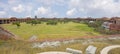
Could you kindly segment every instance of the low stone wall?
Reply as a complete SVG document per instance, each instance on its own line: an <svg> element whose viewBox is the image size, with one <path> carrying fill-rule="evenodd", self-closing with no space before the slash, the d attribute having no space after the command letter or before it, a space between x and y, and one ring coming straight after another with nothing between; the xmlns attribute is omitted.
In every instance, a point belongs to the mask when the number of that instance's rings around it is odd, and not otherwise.
<svg viewBox="0 0 120 54"><path fill-rule="evenodd" d="M5 40L11 39L15 37L15 35L1 27L0 28L0 39Z"/></svg>

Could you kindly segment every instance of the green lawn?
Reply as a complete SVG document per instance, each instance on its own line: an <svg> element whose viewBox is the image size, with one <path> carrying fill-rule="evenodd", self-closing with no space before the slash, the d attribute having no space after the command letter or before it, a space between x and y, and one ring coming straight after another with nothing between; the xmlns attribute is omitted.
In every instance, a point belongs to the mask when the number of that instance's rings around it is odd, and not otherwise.
<svg viewBox="0 0 120 54"><path fill-rule="evenodd" d="M20 37L24 39L27 39L34 35L36 35L40 40L47 39L56 39L69 38L73 38L74 37L75 38L83 36L96 36L101 35L97 32L95 32L93 28L91 28L84 24L70 22L65 24L51 25L46 25L45 23L43 24L38 24L35 26L29 25L31 24L21 23L21 27L19 29L15 26L17 25L7 24L3 24L2 26L6 29Z"/></svg>

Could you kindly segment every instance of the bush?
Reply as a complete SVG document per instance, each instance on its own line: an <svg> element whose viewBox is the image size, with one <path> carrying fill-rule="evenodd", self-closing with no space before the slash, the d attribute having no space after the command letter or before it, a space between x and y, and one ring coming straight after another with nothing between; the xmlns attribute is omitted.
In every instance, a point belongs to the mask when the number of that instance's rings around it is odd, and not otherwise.
<svg viewBox="0 0 120 54"><path fill-rule="evenodd" d="M45 24L50 25L57 25L57 21L54 21L50 20Z"/></svg>
<svg viewBox="0 0 120 54"><path fill-rule="evenodd" d="M33 25L40 24L41 24L41 21L35 20L31 20L33 21L28 21L25 23Z"/></svg>
<svg viewBox="0 0 120 54"><path fill-rule="evenodd" d="M42 22L41 21L37 21L37 24L41 24Z"/></svg>
<svg viewBox="0 0 120 54"><path fill-rule="evenodd" d="M13 22L12 24L17 26L19 28L21 26L20 23L21 22Z"/></svg>
<svg viewBox="0 0 120 54"><path fill-rule="evenodd" d="M31 22L32 21L27 21L26 24L30 24Z"/></svg>
<svg viewBox="0 0 120 54"><path fill-rule="evenodd" d="M116 34L120 34L120 32L118 31L107 30L101 27L101 26L103 22L101 21L95 21L94 23L84 22L85 25L86 23L89 27L93 27L95 31L96 31L102 34L109 34L107 35Z"/></svg>

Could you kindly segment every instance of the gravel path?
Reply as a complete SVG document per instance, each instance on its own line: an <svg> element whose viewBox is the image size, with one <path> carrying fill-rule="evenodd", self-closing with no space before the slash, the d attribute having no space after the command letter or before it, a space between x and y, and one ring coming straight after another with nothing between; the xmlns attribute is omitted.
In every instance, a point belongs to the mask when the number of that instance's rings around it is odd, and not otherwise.
<svg viewBox="0 0 120 54"><path fill-rule="evenodd" d="M120 48L120 45L114 45L106 47L101 50L100 54L108 54L108 52L112 49L116 48Z"/></svg>

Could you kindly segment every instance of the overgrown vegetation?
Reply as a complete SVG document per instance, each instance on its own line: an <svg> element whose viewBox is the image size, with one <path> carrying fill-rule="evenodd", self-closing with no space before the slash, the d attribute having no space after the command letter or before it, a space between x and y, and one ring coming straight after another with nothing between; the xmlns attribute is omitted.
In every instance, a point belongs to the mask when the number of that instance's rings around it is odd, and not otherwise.
<svg viewBox="0 0 120 54"><path fill-rule="evenodd" d="M120 54L120 48L118 48L110 50L108 54Z"/></svg>
<svg viewBox="0 0 120 54"><path fill-rule="evenodd" d="M3 54L34 54L42 52L51 51L66 51L66 48L71 48L79 50L83 50L81 51L85 52L85 50L89 44L84 45L80 43L76 43L63 45L57 47L53 47L39 48L32 48L32 47L31 43L29 43L21 41L1 41L0 43L2 43L0 46L0 52ZM102 48L103 47L107 46L108 44L101 43L103 44L98 43L94 43L93 45L99 47L97 46L101 47L101 48L97 48L101 50ZM98 53L99 54L99 51L97 51Z"/></svg>
<svg viewBox="0 0 120 54"><path fill-rule="evenodd" d="M100 54L100 52L104 47L114 44L112 43L117 44L119 44L120 42L117 42L120 40L112 40L112 42L108 40L106 41L101 42L97 41L93 43L81 44L83 43L79 42L68 44L62 44L62 45L57 47L53 47L39 48L32 48L32 43L23 41L10 40L6 41L0 40L0 53L3 54L33 54L49 51L66 51L66 48L71 48L83 51L83 54L85 54L85 50L89 45L93 45L97 47L97 49L96 54ZM115 54L119 53L120 49L116 49L114 50L115 49L111 50L110 54L111 52Z"/></svg>
<svg viewBox="0 0 120 54"><path fill-rule="evenodd" d="M120 34L120 31L107 30L106 29L102 27L102 23L104 22L100 21L94 21L93 23L87 22L89 21L84 21L84 24L86 24L90 27L93 27L95 31L100 33L103 34L111 35L114 34Z"/></svg>

